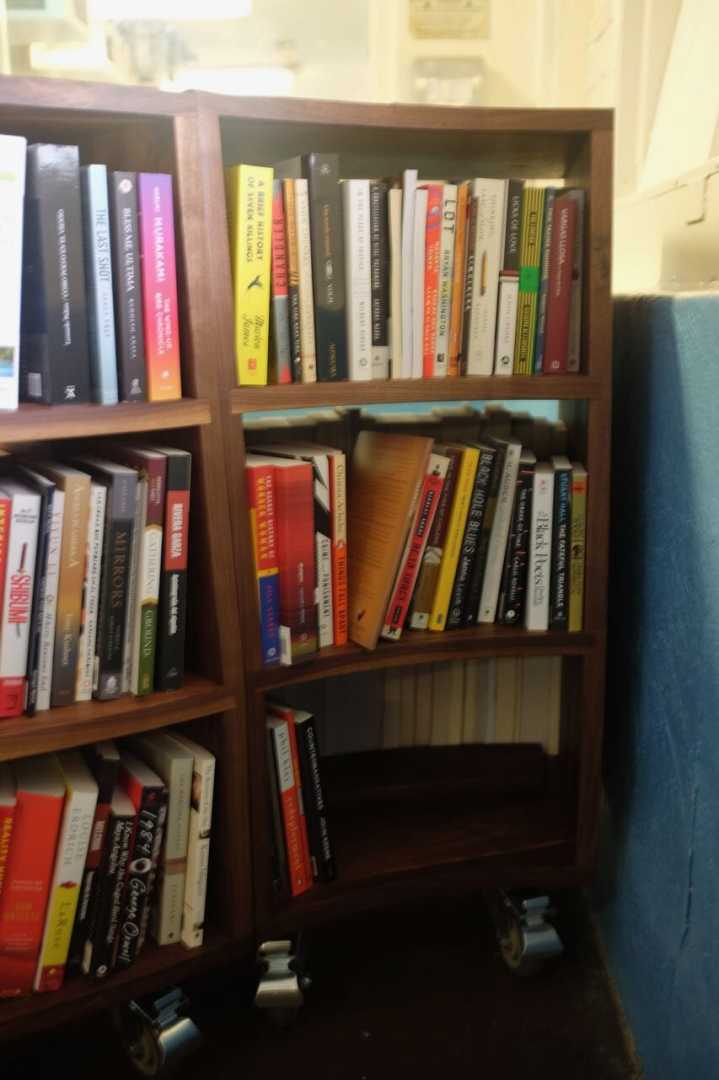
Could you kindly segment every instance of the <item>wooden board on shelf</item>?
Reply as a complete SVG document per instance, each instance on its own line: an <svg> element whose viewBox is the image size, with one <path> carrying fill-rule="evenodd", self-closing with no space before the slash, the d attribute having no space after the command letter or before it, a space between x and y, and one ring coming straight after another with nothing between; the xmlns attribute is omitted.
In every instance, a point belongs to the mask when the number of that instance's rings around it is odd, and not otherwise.
<svg viewBox="0 0 719 1080"><path fill-rule="evenodd" d="M0 412L0 445L23 444L36 441L80 438L105 435L113 436L174 429L209 424L212 418L209 401L199 398L184 398L174 403L125 402L110 406L89 404L43 406L23 403L15 412Z"/></svg>

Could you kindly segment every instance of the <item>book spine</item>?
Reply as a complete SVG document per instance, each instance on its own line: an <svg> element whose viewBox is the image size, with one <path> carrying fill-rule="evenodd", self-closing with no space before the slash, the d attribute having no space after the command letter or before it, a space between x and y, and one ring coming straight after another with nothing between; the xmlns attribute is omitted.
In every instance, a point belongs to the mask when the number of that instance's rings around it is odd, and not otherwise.
<svg viewBox="0 0 719 1080"><path fill-rule="evenodd" d="M494 368L495 337L501 249L503 243L507 192L507 180L476 180L473 186L473 193L477 200L477 215L475 239L473 284L466 364L466 373L472 375L491 375Z"/></svg>
<svg viewBox="0 0 719 1080"><path fill-rule="evenodd" d="M102 792L96 806L82 879L79 891L77 908L68 955L67 966L68 971L80 969L85 942L94 923L95 911L101 878L100 868L105 848L111 809L110 799L112 793Z"/></svg>
<svg viewBox="0 0 719 1080"><path fill-rule="evenodd" d="M458 375L467 375L468 354L470 347L470 335L472 315L473 299L475 290L476 258L479 199L472 193L468 198L468 214L466 252L462 318L461 345L458 357Z"/></svg>
<svg viewBox="0 0 719 1080"><path fill-rule="evenodd" d="M313 475L315 545L315 558L318 612L318 640L320 648L332 646L334 642L334 631L332 573L332 540L330 467L327 455L315 455L312 461Z"/></svg>
<svg viewBox="0 0 719 1080"><path fill-rule="evenodd" d="M545 350L544 371L551 374L564 374L567 370L569 347L569 333L572 287L572 273L573 253L576 224L576 202L562 194L555 203L552 237L547 305L547 324L545 338Z"/></svg>
<svg viewBox="0 0 719 1080"><path fill-rule="evenodd" d="M552 238L554 213L556 198L556 189L550 187L545 190L545 202L543 220L543 230L539 289L538 294L533 366L534 374L541 374L544 369L546 334L546 323Z"/></svg>
<svg viewBox="0 0 719 1080"><path fill-rule="evenodd" d="M100 870L102 881L92 933L86 942L82 965L83 973L99 979L106 977L113 969L122 910L122 902L136 820L136 814L131 816L111 816L106 857Z"/></svg>
<svg viewBox="0 0 719 1080"><path fill-rule="evenodd" d="M471 573L478 550L484 514L488 500L494 461L496 455L493 449L483 447L480 452L480 457L469 507L447 620L447 629L454 629L463 625L463 617L467 595L471 578Z"/></svg>
<svg viewBox="0 0 719 1080"><path fill-rule="evenodd" d="M94 682L93 687L94 696L104 701L121 695L122 686L124 634L134 528L135 502L137 479L136 474L123 474L113 476L107 487L106 508L103 548L103 569L96 637Z"/></svg>
<svg viewBox="0 0 719 1080"><path fill-rule="evenodd" d="M117 340L117 357L120 399L124 401L145 401L147 394L147 384L142 302L139 225L137 191L137 175L132 172L114 172L110 176L110 215L115 317Z"/></svg>
<svg viewBox="0 0 719 1080"><path fill-rule="evenodd" d="M314 315L314 295L312 275L312 257L308 183L305 178L294 179L295 195L295 214L297 242L299 286L300 330L302 380L305 384L317 382L316 349L316 339Z"/></svg>
<svg viewBox="0 0 719 1080"><path fill-rule="evenodd" d="M20 716L24 710L27 686L27 667L29 636L40 510L40 496L30 491L18 491L13 494L9 525L9 535L1 616L0 645L0 717Z"/></svg>
<svg viewBox="0 0 719 1080"><path fill-rule="evenodd" d="M197 947L202 944L206 899L215 768L215 758L209 756L194 762L192 788L193 792L190 815L185 892L183 911L181 939L187 947Z"/></svg>
<svg viewBox="0 0 719 1080"><path fill-rule="evenodd" d="M123 664L121 686L122 693L130 692L130 687L133 657L134 631L138 602L138 578L142 540L144 532L147 507L147 479L144 470L138 470L135 494L135 504L130 551L123 643Z"/></svg>
<svg viewBox="0 0 719 1080"><path fill-rule="evenodd" d="M337 646L346 644L348 639L348 593L347 570L347 518L346 495L346 459L344 454L336 453L329 456L330 468L330 488L332 523L332 574L333 628L334 644Z"/></svg>
<svg viewBox="0 0 719 1080"><path fill-rule="evenodd" d="M404 171L402 185L401 269L401 313L402 329L401 333L402 349L401 365L399 374L401 378L412 377L412 372L415 344L413 339L414 327L414 257L415 227L414 222L417 179L417 170L409 169ZM422 266L425 259L422 253Z"/></svg>
<svg viewBox="0 0 719 1080"><path fill-rule="evenodd" d="M497 324L494 371L496 375L511 375L513 371L514 351L518 302L523 190L525 185L520 180L509 180L508 186L503 258L499 281Z"/></svg>
<svg viewBox="0 0 719 1080"><path fill-rule="evenodd" d="M134 962L144 942L153 890L153 882L165 823L167 806L167 791L163 788L147 788L143 791L131 846L123 897L120 922L118 927L115 963L120 968L127 968Z"/></svg>
<svg viewBox="0 0 719 1080"><path fill-rule="evenodd" d="M49 709L53 667L53 648L55 636L61 549L65 500L65 492L56 487L53 495L47 560L46 583L40 619L41 623L37 683L37 697L34 711L43 711Z"/></svg>
<svg viewBox="0 0 719 1080"><path fill-rule="evenodd" d="M258 586L258 601L260 620L260 631L263 662L269 664L278 663L280 654L279 639L279 573L277 549L277 531L275 497L274 470L271 465L247 467L246 473L249 510L255 568Z"/></svg>
<svg viewBox="0 0 719 1080"><path fill-rule="evenodd" d="M189 757L173 758L163 766L163 775L168 787L167 808L164 829L164 834L158 870L159 886L155 914L153 936L159 945L171 944L180 940L185 889L193 762Z"/></svg>
<svg viewBox="0 0 719 1080"><path fill-rule="evenodd" d="M389 377L389 237L388 210L388 188L386 183L373 180L370 184L370 236L371 258L371 312L372 334L372 379L385 379Z"/></svg>
<svg viewBox="0 0 719 1080"><path fill-rule="evenodd" d="M311 885L312 877L306 862L302 833L305 824L300 808L300 800L298 780L294 771L290 740L290 729L287 720L271 723L273 755L284 824L285 840L290 881L290 889L292 896L302 895Z"/></svg>
<svg viewBox="0 0 719 1080"><path fill-rule="evenodd" d="M296 728L294 721L294 713L290 710L287 718L288 730L288 736L294 776L297 789L300 819L300 836L305 874L309 882L316 876L310 854L309 839L303 787L299 756Z"/></svg>
<svg viewBox="0 0 719 1080"><path fill-rule="evenodd" d="M583 289L584 235L584 225L586 193L580 189L573 189L570 194L576 205L576 222L573 249L572 284L569 329L569 343L567 369L568 373L578 373L581 369L581 348Z"/></svg>
<svg viewBox="0 0 719 1080"><path fill-rule="evenodd" d="M282 180L274 179L273 184L271 274L271 291L272 323L270 339L275 382L279 384L288 384L293 382L290 337L288 279L288 267Z"/></svg>
<svg viewBox="0 0 719 1080"><path fill-rule="evenodd" d="M478 541L477 550L471 570L470 579L465 598L463 613L463 625L472 625L477 622L479 605L485 573L490 540L496 511L499 490L504 468L506 452L505 447L499 444L493 463L489 490Z"/></svg>
<svg viewBox="0 0 719 1080"><path fill-rule="evenodd" d="M21 288L22 284L23 230L27 141L24 137L4 135L0 137L0 167L2 179L0 186L0 233L3 238L3 287L0 293L0 409L16 409L18 405L19 388L20 318L22 299Z"/></svg>
<svg viewBox="0 0 719 1080"><path fill-rule="evenodd" d="M52 517L53 499L55 491L53 487L40 489L40 506L36 555L35 578L30 619L27 670L26 715L32 715L36 712L37 704L39 676L39 663L42 625L42 614L47 591L48 555ZM2 535L3 527L0 523L0 593L4 576L4 563Z"/></svg>
<svg viewBox="0 0 719 1080"><path fill-rule="evenodd" d="M544 197L544 188L529 186L525 188L523 206L521 262L520 267L517 324L514 359L514 374L532 375L538 292L539 285Z"/></svg>
<svg viewBox="0 0 719 1080"><path fill-rule="evenodd" d="M527 579L528 545L534 472L534 465L520 465L517 481L515 500L507 548L498 609L498 621L506 625L522 625L523 621Z"/></svg>
<svg viewBox="0 0 719 1080"><path fill-rule="evenodd" d="M442 554L437 583L429 624L429 630L440 631L445 629L454 581L476 474L479 462L479 450L469 447L462 450L462 461L459 471L448 527L446 541Z"/></svg>
<svg viewBox="0 0 719 1080"><path fill-rule="evenodd" d="M278 785L277 771L275 767L272 743L272 733L269 729L266 750L267 754L269 787L269 806L272 824L272 874L273 892L277 900L284 902L290 897L290 885L287 852L285 842L283 818Z"/></svg>
<svg viewBox="0 0 719 1080"><path fill-rule="evenodd" d="M16 806L14 802L11 804L0 804L0 900L2 899L4 879L6 875L15 819Z"/></svg>
<svg viewBox="0 0 719 1080"><path fill-rule="evenodd" d="M4 611L4 606L3 602L8 560L8 554L12 513L12 499L0 492L0 620Z"/></svg>
<svg viewBox="0 0 719 1080"><path fill-rule="evenodd" d="M461 349L465 278L466 267L469 208L469 184L465 182L458 186L457 195L454 247L452 264L451 297L447 374L452 377L459 375L459 357Z"/></svg>
<svg viewBox="0 0 719 1080"><path fill-rule="evenodd" d="M354 381L364 381L372 379L372 301L371 278L370 207L370 182L366 180L347 180L342 185L345 238L346 278L348 289L347 324L347 337L349 368L349 378Z"/></svg>
<svg viewBox="0 0 719 1080"><path fill-rule="evenodd" d="M109 216L107 168L103 165L91 165L81 168L81 179L86 280L88 292L88 340L91 394L92 400L101 404L110 405L118 403L117 360L115 338L115 323L112 281L112 264Z"/></svg>
<svg viewBox="0 0 719 1080"><path fill-rule="evenodd" d="M410 621L410 629L428 629L429 622L449 519L457 479L460 456L460 450L451 450L448 454L449 463L434 521L430 530L411 606Z"/></svg>
<svg viewBox="0 0 719 1080"><path fill-rule="evenodd" d="M552 516L554 481L554 475L551 469L538 466L535 470L531 517L529 550L528 579L525 615L525 626L527 630L548 630L550 577L552 552Z"/></svg>
<svg viewBox="0 0 719 1080"><path fill-rule="evenodd" d="M280 643L282 662L288 664L314 653L318 647L312 470L308 463L300 463L289 468L278 468L275 473L275 488L277 500L278 549L280 609Z"/></svg>
<svg viewBox="0 0 719 1080"><path fill-rule="evenodd" d="M514 500L521 448L518 444L508 444L507 449L487 555L487 559L479 606L478 623L491 623L495 621L505 555Z"/></svg>
<svg viewBox="0 0 719 1080"><path fill-rule="evenodd" d="M444 377L448 374L449 362L449 346L454 254L457 216L457 204L458 192L457 185L445 184L443 191L440 250L439 257L439 275L437 306L437 323L434 368L434 376Z"/></svg>
<svg viewBox="0 0 719 1080"><path fill-rule="evenodd" d="M58 707L74 701L79 635L80 630L85 551L89 508L90 482L87 476L73 476L68 478L65 494L54 644L50 702L52 707Z"/></svg>
<svg viewBox="0 0 719 1080"><path fill-rule="evenodd" d="M389 335L391 378L400 378L402 374L403 356L402 322L402 189L391 188L388 195L389 240Z"/></svg>
<svg viewBox="0 0 719 1080"><path fill-rule="evenodd" d="M141 253L141 272L148 397L149 401L165 401L178 400L181 396L179 327L175 249L172 176L165 174L139 173L138 178L138 201Z"/></svg>
<svg viewBox="0 0 719 1080"><path fill-rule="evenodd" d="M99 604L104 529L106 506L106 490L103 484L91 484L86 551L81 627L78 640L78 655L75 696L75 701L89 701L92 696L94 678L95 652Z"/></svg>
<svg viewBox="0 0 719 1080"><path fill-rule="evenodd" d="M20 395L23 400L53 404L87 403L89 399L89 366L87 346L86 298L83 250L78 147L38 145L28 148L27 165L21 320Z"/></svg>
<svg viewBox="0 0 719 1080"><path fill-rule="evenodd" d="M442 217L444 189L442 184L433 184L427 186L427 206L425 232L423 327L423 360L422 373L424 378L432 378L435 373L437 334L440 256L442 232Z"/></svg>
<svg viewBox="0 0 719 1080"><path fill-rule="evenodd" d="M583 628L584 586L585 570L586 528L587 476L585 472L573 469L572 476L571 503L571 541L569 610L568 629L572 632L580 632Z"/></svg>
<svg viewBox="0 0 719 1080"><path fill-rule="evenodd" d="M295 728L304 804L307 822L309 849L314 875L320 881L333 881L336 875L335 862L329 832L326 806L321 778L317 737L314 718L310 717L301 723L295 723Z"/></svg>
<svg viewBox="0 0 719 1080"><path fill-rule="evenodd" d="M294 179L282 180L285 217L285 233L287 256L288 298L290 341L293 381L302 382L300 311L299 288L299 255L298 250Z"/></svg>
<svg viewBox="0 0 719 1080"><path fill-rule="evenodd" d="M426 256L426 233L428 198L428 190L424 188L417 188L415 195L414 222L414 237L412 249L412 317L413 321L412 334L411 378L421 378L423 374L425 276Z"/></svg>
<svg viewBox="0 0 719 1080"><path fill-rule="evenodd" d="M322 381L346 380L348 376L347 346L345 322L345 285L342 217L339 186L339 165L337 155L311 153L305 160L304 167L307 175L311 208L310 216L315 324L317 377Z"/></svg>
<svg viewBox="0 0 719 1080"><path fill-rule="evenodd" d="M163 552L155 666L155 689L160 690L175 690L182 686L184 671L185 631L187 607L187 577L191 468L191 455L185 453L167 454L166 492L163 537Z"/></svg>
<svg viewBox="0 0 719 1080"><path fill-rule="evenodd" d="M146 509L143 526L139 536L140 545L134 617L134 627L131 637L130 691L139 696L148 694L153 690L161 573L166 466L165 460L146 459Z"/></svg>
<svg viewBox="0 0 719 1080"><path fill-rule="evenodd" d="M552 552L549 625L551 629L566 630L568 625L569 597L569 571L571 528L571 490L572 482L571 469L561 468L556 470L552 533Z"/></svg>

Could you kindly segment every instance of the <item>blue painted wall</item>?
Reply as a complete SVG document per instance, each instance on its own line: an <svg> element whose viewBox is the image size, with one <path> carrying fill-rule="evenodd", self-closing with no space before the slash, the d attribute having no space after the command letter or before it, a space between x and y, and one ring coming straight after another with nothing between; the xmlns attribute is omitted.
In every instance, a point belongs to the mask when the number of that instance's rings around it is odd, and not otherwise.
<svg viewBox="0 0 719 1080"><path fill-rule="evenodd" d="M615 329L615 398L609 687L605 779L609 805L603 847L603 867L596 898L609 959L649 1080L691 1080L719 1078L719 297L691 296L619 301Z"/></svg>

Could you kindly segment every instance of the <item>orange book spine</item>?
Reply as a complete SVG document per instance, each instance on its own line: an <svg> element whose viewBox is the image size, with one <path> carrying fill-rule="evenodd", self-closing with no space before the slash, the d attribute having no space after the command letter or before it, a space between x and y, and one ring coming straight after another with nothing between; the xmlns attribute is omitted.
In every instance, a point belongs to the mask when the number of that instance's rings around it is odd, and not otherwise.
<svg viewBox="0 0 719 1080"><path fill-rule="evenodd" d="M313 877L309 871L308 845L304 817L301 813L301 802L299 782L299 773L295 772L292 744L294 737L294 727L293 714L287 720L284 715L293 711L279 708L273 709L274 715L268 725L272 736L273 758L270 767L275 767L283 821L291 896L299 896L310 888ZM306 836L303 845L303 828ZM307 864L304 856L307 851Z"/></svg>
<svg viewBox="0 0 719 1080"><path fill-rule="evenodd" d="M0 804L0 898L2 895L4 882L9 856L15 816L15 803L8 805L4 805Z"/></svg>
<svg viewBox="0 0 719 1080"><path fill-rule="evenodd" d="M424 311L423 338L423 377L430 378L435 374L440 255L442 215L443 185L430 183L427 187L428 197L425 242Z"/></svg>
<svg viewBox="0 0 719 1080"><path fill-rule="evenodd" d="M464 292L466 265L467 228L469 211L469 184L465 182L458 186L455 241L450 324L448 376L459 376L459 355L461 348L464 305Z"/></svg>

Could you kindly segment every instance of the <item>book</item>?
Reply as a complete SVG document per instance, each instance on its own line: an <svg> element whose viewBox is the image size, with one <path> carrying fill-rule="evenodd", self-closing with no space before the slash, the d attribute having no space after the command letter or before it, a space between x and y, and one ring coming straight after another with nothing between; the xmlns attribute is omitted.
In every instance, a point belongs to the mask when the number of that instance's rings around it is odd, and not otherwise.
<svg viewBox="0 0 719 1080"><path fill-rule="evenodd" d="M273 172L271 168L246 164L229 166L228 202L230 206L230 242L232 257L235 318L235 348L237 385L267 385L268 379L269 318L270 314L273 193Z"/></svg>
<svg viewBox="0 0 719 1080"><path fill-rule="evenodd" d="M486 503L477 542L477 549L471 569L464 602L462 616L464 625L474 625L478 620L479 608L490 542L496 511L501 479L503 475L506 453L506 444L500 441L492 444L496 451L492 468ZM496 438L491 433L492 429L488 427L486 436L490 439Z"/></svg>
<svg viewBox="0 0 719 1080"><path fill-rule="evenodd" d="M508 181L491 179L475 179L471 191L477 207L474 247L472 287L467 349L464 359L465 370L468 375L492 375L494 368L496 319L501 252L504 235Z"/></svg>
<svg viewBox="0 0 719 1080"><path fill-rule="evenodd" d="M489 497L489 493L496 453L496 448L481 443L478 447L480 455L467 515L446 624L447 629L455 629L463 625L465 607L472 571L478 550L484 516Z"/></svg>
<svg viewBox="0 0 719 1080"><path fill-rule="evenodd" d="M147 477L145 471L135 470L136 476L134 511L129 559L129 572L126 590L127 596L125 614L122 653L123 660L121 682L121 693L127 693L130 689L130 680L133 656L134 629L138 598L137 593L138 587L137 583L140 551L147 508Z"/></svg>
<svg viewBox="0 0 719 1080"><path fill-rule="evenodd" d="M303 382L301 348L299 285L299 259L295 205L295 196L294 179L282 179L285 220L285 236L287 256L288 296L288 307L290 334L290 350L292 365L293 382Z"/></svg>
<svg viewBox="0 0 719 1080"><path fill-rule="evenodd" d="M300 348L302 375L302 382L317 382L315 317L314 312L314 293L312 271L312 257L308 181L304 178L294 180L295 200L295 218L297 241L298 289L300 320Z"/></svg>
<svg viewBox="0 0 719 1080"><path fill-rule="evenodd" d="M476 447L463 446L461 450L461 461L450 512L444 548L443 548L429 622L429 630L440 631L445 630L452 596L452 591L461 550L465 527L481 452Z"/></svg>
<svg viewBox="0 0 719 1080"><path fill-rule="evenodd" d="M402 183L401 271L401 339L402 347L399 377L404 378L412 377L415 344L413 339L414 325L414 283L415 201L418 174L416 169L404 169ZM424 264L424 252L420 263Z"/></svg>
<svg viewBox="0 0 719 1080"><path fill-rule="evenodd" d="M285 902L291 897L288 859L285 838L282 806L280 801L279 782L273 755L273 733L268 729L267 734L266 750L268 766L268 783L269 805L272 829L271 866L273 895L278 902Z"/></svg>
<svg viewBox="0 0 719 1080"><path fill-rule="evenodd" d="M273 179L272 212L271 289L271 330L269 339L272 380L279 384L290 384L293 380L293 367L290 343L288 272L284 203L281 179Z"/></svg>
<svg viewBox="0 0 719 1080"><path fill-rule="evenodd" d="M63 984L73 928L98 798L98 786L80 751L61 751L57 757L65 788L65 797L39 957L34 980L34 989L39 992L58 991Z"/></svg>
<svg viewBox="0 0 719 1080"><path fill-rule="evenodd" d="M92 918L83 950L81 968L83 973L98 979L106 977L114 966L118 933L122 911L122 903L137 815L135 807L124 789L118 786L112 795L106 842L98 872L98 889Z"/></svg>
<svg viewBox="0 0 719 1080"><path fill-rule="evenodd" d="M115 336L115 321L113 291L107 166L99 164L92 164L80 168L86 284L88 292L87 324L91 398L95 402L106 405L116 404L118 400L117 358Z"/></svg>
<svg viewBox="0 0 719 1080"><path fill-rule="evenodd" d="M309 191L317 376L322 382L348 379L347 335L345 323L345 255L343 249L342 209L340 203L339 180L339 163L337 154L312 152L302 158L303 174L307 179Z"/></svg>
<svg viewBox="0 0 719 1080"><path fill-rule="evenodd" d="M345 271L348 290L347 317L347 342L349 379L356 381L372 380L372 330L371 246L370 237L370 180L346 180L341 184L344 227L344 248L346 263Z"/></svg>
<svg viewBox="0 0 719 1080"><path fill-rule="evenodd" d="M137 179L144 331L147 383L147 398L151 401L168 401L181 399L180 353L172 178L169 174L149 173L138 173Z"/></svg>
<svg viewBox="0 0 719 1080"><path fill-rule="evenodd" d="M423 372L425 273L426 253L425 249L428 200L428 188L418 187L415 192L415 205L413 218L414 228L414 236L412 244L412 262L410 266L412 285L412 345L410 378L422 378Z"/></svg>
<svg viewBox="0 0 719 1080"><path fill-rule="evenodd" d="M347 512L346 489L346 458L343 452L332 447L322 447L328 457L330 481L331 532L333 636L335 646L346 644L348 639L348 593L347 570Z"/></svg>
<svg viewBox="0 0 719 1080"><path fill-rule="evenodd" d="M167 804L163 839L160 855L158 877L158 895L152 935L160 946L180 941L184 903L194 755L165 732L155 732L136 737L131 744L138 757L147 762L163 781L167 790Z"/></svg>
<svg viewBox="0 0 719 1080"><path fill-rule="evenodd" d="M388 640L399 640L408 612L428 538L437 510L450 459L439 454L431 453L412 521L397 572L381 635Z"/></svg>
<svg viewBox="0 0 719 1080"><path fill-rule="evenodd" d="M295 734L294 723L290 723L287 718L269 714L267 720L267 725L270 736L273 757L268 766L275 769L284 825L284 831L290 881L291 896L300 896L312 886L312 875L307 852L306 826L301 807L301 790L299 776L295 771L291 742Z"/></svg>
<svg viewBox="0 0 719 1080"><path fill-rule="evenodd" d="M90 488L90 496L83 590L82 616L78 641L78 654L75 695L75 701L89 701L92 697L94 677L101 574L107 493L104 485L92 482Z"/></svg>
<svg viewBox="0 0 719 1080"><path fill-rule="evenodd" d="M52 484L53 488L44 591L38 590L41 608L39 613L40 635L37 668L37 688L34 692L32 676L30 677L28 692L28 705L32 712L43 711L50 707L50 697L53 667L53 655L55 639L61 548L63 529L65 494L63 489L34 468L32 471L40 483Z"/></svg>
<svg viewBox="0 0 719 1080"><path fill-rule="evenodd" d="M464 303L465 276L467 261L467 250L470 184L464 181L457 188L456 222L452 266L451 299L447 374L453 377L459 375L459 361L462 339Z"/></svg>
<svg viewBox="0 0 719 1080"><path fill-rule="evenodd" d="M569 327L569 344L567 366L568 373L578 373L581 369L582 310L583 298L584 225L586 194L583 189L571 189L569 193L576 205L576 222L573 248L572 271L572 284Z"/></svg>
<svg viewBox="0 0 719 1080"><path fill-rule="evenodd" d="M519 263L524 183L520 180L510 179L508 185L504 235L498 287L498 302L494 368L494 373L498 375L509 375L513 373L514 352L518 303L520 261Z"/></svg>
<svg viewBox="0 0 719 1080"><path fill-rule="evenodd" d="M20 400L56 404L89 402L89 369L86 314L86 299L78 147L34 143L27 148L21 318L20 378Z"/></svg>
<svg viewBox="0 0 719 1080"><path fill-rule="evenodd" d="M333 881L336 875L335 861L329 831L326 805L322 783L319 758L320 754L315 720L311 713L302 710L294 710L294 723L308 836L310 856L314 879L322 881Z"/></svg>
<svg viewBox="0 0 719 1080"><path fill-rule="evenodd" d="M544 188L527 183L524 190L522 217L518 303L513 370L514 374L527 375L532 374L541 255L544 200Z"/></svg>
<svg viewBox="0 0 719 1080"><path fill-rule="evenodd" d="M9 763L4 762L0 764L0 900L2 896L13 833L16 808L16 787L14 775Z"/></svg>
<svg viewBox="0 0 719 1080"><path fill-rule="evenodd" d="M442 199L441 234L439 256L435 354L432 374L439 377L447 376L449 367L449 345L452 296L458 189L456 184L444 184Z"/></svg>
<svg viewBox="0 0 719 1080"><path fill-rule="evenodd" d="M135 810L136 822L131 842L126 881L121 902L121 915L117 938L115 964L121 968L130 966L136 958L144 943L148 926L156 874L166 819L168 793L162 778L142 760L125 750L121 750L120 782Z"/></svg>
<svg viewBox="0 0 719 1080"><path fill-rule="evenodd" d="M23 268L23 234L27 141L24 137L12 135L0 135L0 247L3 269L3 288L0 294L0 409L17 409L19 396L20 356L20 332L21 292Z"/></svg>
<svg viewBox="0 0 719 1080"><path fill-rule="evenodd" d="M182 687L184 674L185 636L187 608L187 578L192 455L188 451L160 446L147 448L163 454L166 459L164 519L162 542L162 556L155 656L154 685L156 690L173 690Z"/></svg>
<svg viewBox="0 0 719 1080"><path fill-rule="evenodd" d="M4 580L0 613L0 718L20 715L24 712L27 689L27 668L31 618L41 498L37 491L10 477L0 477L0 491L10 502Z"/></svg>
<svg viewBox="0 0 719 1080"><path fill-rule="evenodd" d="M542 374L544 367L548 298L554 214L557 189L553 187L546 187L545 192L545 203L544 207L539 289L538 293L534 351L533 366L533 374Z"/></svg>
<svg viewBox="0 0 719 1080"><path fill-rule="evenodd" d="M441 560L449 524L449 519L461 457L462 447L435 443L434 451L448 459L448 466L435 517L430 530L410 609L410 628L415 629L424 629L428 628Z"/></svg>
<svg viewBox="0 0 719 1080"><path fill-rule="evenodd" d="M381 181L370 181L370 236L371 292L372 362L372 378L377 379L385 379L389 377L389 299L390 281L389 251L390 247L388 209L388 185Z"/></svg>
<svg viewBox="0 0 719 1080"><path fill-rule="evenodd" d="M47 595L48 561L53 515L53 502L56 491L54 483L36 471L26 466L19 466L14 474L39 496L38 533L29 632L26 678L25 713L33 716L37 707L43 610ZM0 598L7 557L8 522L8 500L3 498L0 502ZM2 610L2 603L0 599L0 614Z"/></svg>
<svg viewBox="0 0 719 1080"><path fill-rule="evenodd" d="M465 267L462 303L461 332L457 362L457 374L462 375L467 375L467 361L470 343L471 316L475 286L475 276L478 271L476 259L479 201L470 187L467 210Z"/></svg>
<svg viewBox="0 0 719 1080"><path fill-rule="evenodd" d="M535 468L530 529L526 600L525 605L525 626L527 630L547 631L549 624L549 597L552 550L552 521L554 486L554 469L550 463L538 463Z"/></svg>
<svg viewBox="0 0 719 1080"><path fill-rule="evenodd" d="M569 333L571 302L573 285L572 276L577 210L577 202L567 193L559 193L556 199L554 210L554 227L552 232L547 300L544 371L553 374L566 372L569 355Z"/></svg>
<svg viewBox="0 0 719 1080"><path fill-rule="evenodd" d="M523 625L523 620L527 581L528 547L533 485L536 456L531 450L523 447L520 459L514 501L499 598L497 620L507 625Z"/></svg>
<svg viewBox="0 0 719 1080"><path fill-rule="evenodd" d="M272 464L253 461L250 456L246 460L246 479L254 562L258 589L258 604L260 620L260 634L263 664L273 664L279 662L280 656L279 626L279 576L274 468Z"/></svg>
<svg viewBox="0 0 719 1080"><path fill-rule="evenodd" d="M402 293L403 287L402 258L402 234L403 194L401 188L391 188L388 193L389 255L389 328L390 374L393 379L402 377L403 366L402 313Z"/></svg>
<svg viewBox="0 0 719 1080"><path fill-rule="evenodd" d="M113 794L119 775L120 757L116 745L111 741L102 741L86 747L84 752L87 763L96 782L98 791L87 853L80 886L76 913L67 960L67 971L81 968L84 948L90 928L93 924L100 880L99 870L105 847Z"/></svg>
<svg viewBox="0 0 719 1080"><path fill-rule="evenodd" d="M437 349L437 334L439 290L440 253L441 247L444 188L443 184L430 184L425 187L427 203L425 222L423 317L422 352L422 374L424 378L434 377Z"/></svg>
<svg viewBox="0 0 719 1080"><path fill-rule="evenodd" d="M376 647L414 507L426 470L433 440L424 437L397 435L373 431L361 431L356 441L351 466L348 504L349 512L348 536L349 638L370 650Z"/></svg>
<svg viewBox="0 0 719 1080"><path fill-rule="evenodd" d="M147 377L143 319L137 183L137 174L133 172L112 171L109 176L109 199L112 265L119 398L124 401L141 401L147 398Z"/></svg>
<svg viewBox="0 0 719 1080"><path fill-rule="evenodd" d="M490 536L477 620L480 623L490 623L495 621L505 555L509 533L522 445L516 439L508 439L505 444L505 453L503 469L500 481L495 512Z"/></svg>
<svg viewBox="0 0 719 1080"><path fill-rule="evenodd" d="M567 629L569 613L569 575L571 551L571 531L572 515L571 504L572 482L572 468L568 458L562 455L554 455L551 460L555 472L552 531L552 559L551 563L549 625L553 629Z"/></svg>
<svg viewBox="0 0 719 1080"><path fill-rule="evenodd" d="M32 989L42 937L57 841L65 795L65 787L56 756L47 754L20 760L14 764L16 799L13 832L0 903L0 998L20 995Z"/></svg>
<svg viewBox="0 0 719 1080"><path fill-rule="evenodd" d="M587 473L583 465L573 461L572 466L570 584L568 629L574 633L583 629L586 536Z"/></svg>

